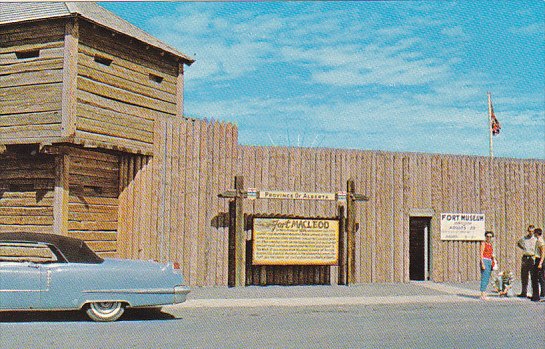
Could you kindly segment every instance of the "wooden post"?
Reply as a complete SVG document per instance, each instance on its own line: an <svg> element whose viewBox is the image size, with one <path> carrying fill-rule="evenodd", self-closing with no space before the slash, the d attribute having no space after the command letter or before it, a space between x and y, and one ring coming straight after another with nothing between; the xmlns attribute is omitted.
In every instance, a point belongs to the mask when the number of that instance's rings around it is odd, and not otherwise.
<svg viewBox="0 0 545 349"><path fill-rule="evenodd" d="M338 276L337 285L346 285L346 259L345 240L346 242L345 235L346 230L345 227L345 220L344 213L345 209L343 205L338 207L339 229L339 247L338 272Z"/></svg>
<svg viewBox="0 0 545 349"><path fill-rule="evenodd" d="M346 277L346 284L349 285L355 283L355 243L356 225L355 220L356 216L355 195L355 185L353 179L348 179L347 184L347 223L346 221L347 229L347 254Z"/></svg>
<svg viewBox="0 0 545 349"><path fill-rule="evenodd" d="M235 230L236 214L235 201L230 199L229 204L229 210L228 247L228 287L234 287L236 283L235 281L236 279L236 229Z"/></svg>
<svg viewBox="0 0 545 349"><path fill-rule="evenodd" d="M178 65L178 74L176 82L176 113L178 118L181 119L183 116L184 108L183 103L184 105L184 67L183 63L180 62Z"/></svg>
<svg viewBox="0 0 545 349"><path fill-rule="evenodd" d="M53 230L54 234L63 235L68 235L68 213L69 191L69 155L61 154L55 157L55 184L54 195L53 218Z"/></svg>
<svg viewBox="0 0 545 349"><path fill-rule="evenodd" d="M245 286L246 282L245 270L246 266L246 237L244 227L243 197L244 184L243 176L235 176L235 188L236 192L235 203L235 287Z"/></svg>
<svg viewBox="0 0 545 349"><path fill-rule="evenodd" d="M61 113L62 117L62 137L68 138L74 136L76 131L76 119L77 87L77 73L78 51L79 25L78 18L68 21L65 28L64 47L63 77L62 96L62 109Z"/></svg>

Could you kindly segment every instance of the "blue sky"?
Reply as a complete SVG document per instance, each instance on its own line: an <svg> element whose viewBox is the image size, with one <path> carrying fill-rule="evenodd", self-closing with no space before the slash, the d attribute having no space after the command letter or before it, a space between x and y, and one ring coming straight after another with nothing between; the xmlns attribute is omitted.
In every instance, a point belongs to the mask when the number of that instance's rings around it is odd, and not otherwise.
<svg viewBox="0 0 545 349"><path fill-rule="evenodd" d="M487 91L491 91L494 110L502 126L501 133L493 138L495 156L545 159L545 1L387 2L131 2L100 3L106 8L197 60L185 73L185 114L190 117L222 120L236 123L239 129L239 143L249 145L284 145L453 154L488 155Z"/></svg>

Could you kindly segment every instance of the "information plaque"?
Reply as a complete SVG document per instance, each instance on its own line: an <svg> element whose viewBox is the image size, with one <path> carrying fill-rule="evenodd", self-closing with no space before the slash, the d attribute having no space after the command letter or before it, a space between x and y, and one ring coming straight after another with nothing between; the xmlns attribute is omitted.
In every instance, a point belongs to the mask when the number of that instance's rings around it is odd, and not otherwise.
<svg viewBox="0 0 545 349"><path fill-rule="evenodd" d="M478 213L441 213L440 219L441 225L441 240L451 240L474 241L480 241L484 240L485 226L485 215Z"/></svg>
<svg viewBox="0 0 545 349"><path fill-rule="evenodd" d="M330 220L307 218L300 219L280 218L253 218L253 265L337 265L339 249L339 220Z"/></svg>

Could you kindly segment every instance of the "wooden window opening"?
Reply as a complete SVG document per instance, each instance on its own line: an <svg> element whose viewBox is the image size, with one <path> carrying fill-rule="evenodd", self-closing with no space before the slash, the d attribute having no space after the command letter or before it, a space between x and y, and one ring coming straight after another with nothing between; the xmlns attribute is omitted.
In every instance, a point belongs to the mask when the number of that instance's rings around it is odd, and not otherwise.
<svg viewBox="0 0 545 349"><path fill-rule="evenodd" d="M108 58L97 55L94 56L94 61L102 65L106 66L110 66L113 61L113 60Z"/></svg>
<svg viewBox="0 0 545 349"><path fill-rule="evenodd" d="M162 83L163 79L163 77L150 73L149 76L149 80L154 82L158 84Z"/></svg>
<svg viewBox="0 0 545 349"><path fill-rule="evenodd" d="M17 59L26 59L39 57L40 51L41 50L31 50L29 51L22 51L16 52L16 55Z"/></svg>
<svg viewBox="0 0 545 349"><path fill-rule="evenodd" d="M33 183L29 183L27 184L10 184L9 187L9 191L12 192L24 192L35 191L35 188Z"/></svg>
<svg viewBox="0 0 545 349"><path fill-rule="evenodd" d="M97 186L88 185L84 185L84 188L92 191L97 194L102 194L103 190L101 187Z"/></svg>

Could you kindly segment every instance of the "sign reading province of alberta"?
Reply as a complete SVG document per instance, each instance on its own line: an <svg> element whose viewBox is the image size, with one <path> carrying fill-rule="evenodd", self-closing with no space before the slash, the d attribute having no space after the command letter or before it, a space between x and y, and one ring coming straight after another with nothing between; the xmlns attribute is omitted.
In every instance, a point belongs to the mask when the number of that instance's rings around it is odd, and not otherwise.
<svg viewBox="0 0 545 349"><path fill-rule="evenodd" d="M335 201L336 197L335 193L326 193L304 192L292 192L274 191L264 190L259 192L258 197L261 199L283 199L306 200L322 200Z"/></svg>
<svg viewBox="0 0 545 349"><path fill-rule="evenodd" d="M478 241L484 240L485 226L485 215L483 214L448 213L441 213L440 220L441 218L441 240L455 240Z"/></svg>
<svg viewBox="0 0 545 349"><path fill-rule="evenodd" d="M263 218L254 218L253 225L253 265L336 265L338 262L339 220L305 219Z"/></svg>

